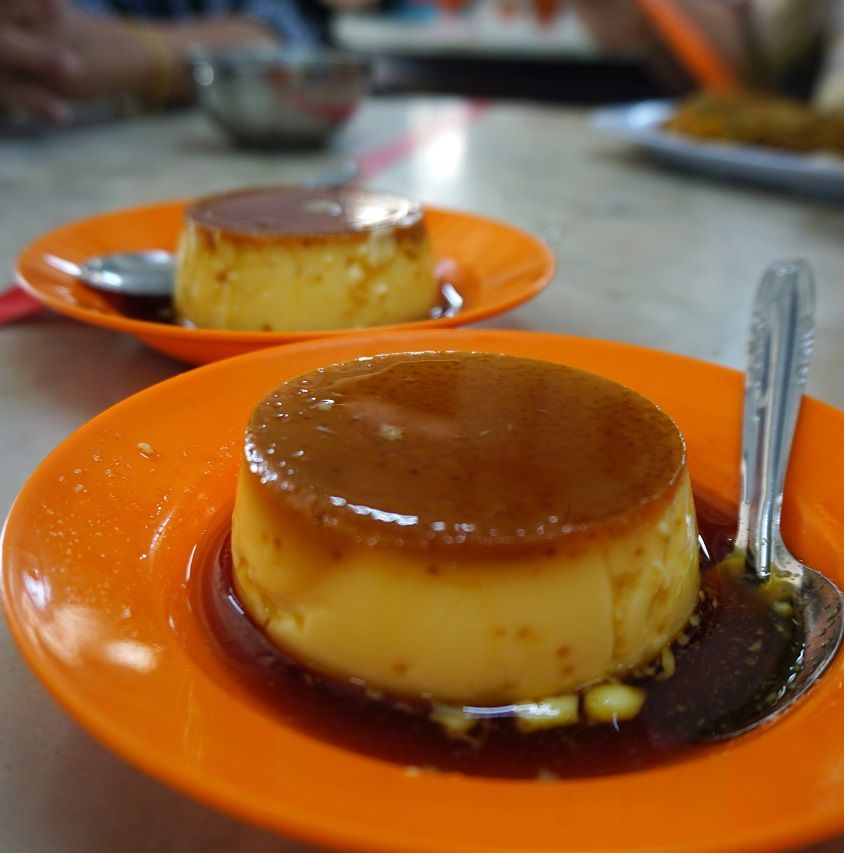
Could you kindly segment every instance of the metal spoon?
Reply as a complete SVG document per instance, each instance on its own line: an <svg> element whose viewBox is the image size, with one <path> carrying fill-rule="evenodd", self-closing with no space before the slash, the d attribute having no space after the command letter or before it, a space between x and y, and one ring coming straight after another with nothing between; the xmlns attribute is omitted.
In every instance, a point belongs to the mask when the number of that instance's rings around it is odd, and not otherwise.
<svg viewBox="0 0 844 853"><path fill-rule="evenodd" d="M175 271L175 256L170 252L163 250L149 250L138 252L124 252L89 258L80 268L79 276L86 285L103 291L131 296L150 297L164 297L172 294Z"/></svg>
<svg viewBox="0 0 844 853"><path fill-rule="evenodd" d="M742 559L746 571L761 584L783 584L804 630L804 648L794 677L776 700L724 736L732 736L753 728L781 713L817 680L838 649L842 636L842 594L834 583L793 556L782 541L780 519L784 483L793 436L812 351L814 326L814 285L812 272L806 261L796 260L772 264L762 279L754 301L745 382L739 525L732 559Z"/></svg>
<svg viewBox="0 0 844 853"><path fill-rule="evenodd" d="M123 252L89 258L79 268L79 278L90 287L112 293L138 297L167 297L173 294L176 262L174 254L159 248L136 252ZM357 178L359 173L358 165L352 160L345 160L338 165L317 175L305 182L305 186L329 188L345 186Z"/></svg>

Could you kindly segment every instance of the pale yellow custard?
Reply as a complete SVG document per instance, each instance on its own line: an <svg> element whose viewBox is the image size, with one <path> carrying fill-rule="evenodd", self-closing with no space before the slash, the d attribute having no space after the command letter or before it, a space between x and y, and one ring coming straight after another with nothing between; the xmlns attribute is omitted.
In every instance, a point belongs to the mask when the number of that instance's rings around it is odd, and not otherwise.
<svg viewBox="0 0 844 853"><path fill-rule="evenodd" d="M455 704L490 705L562 694L648 664L683 630L696 603L699 586L697 533L682 436L671 419L642 396L601 377L544 362L490 354L416 353L369 358L325 368L286 383L260 402L248 427L233 516L232 545L235 589L252 618L282 650L316 671L400 696L424 697Z"/></svg>
<svg viewBox="0 0 844 853"><path fill-rule="evenodd" d="M440 302L441 295L421 206L397 195L356 188L343 189L276 187L240 191L204 198L189 207L179 247L174 302L177 317L198 327L235 330L300 331L383 325L425 319Z"/></svg>

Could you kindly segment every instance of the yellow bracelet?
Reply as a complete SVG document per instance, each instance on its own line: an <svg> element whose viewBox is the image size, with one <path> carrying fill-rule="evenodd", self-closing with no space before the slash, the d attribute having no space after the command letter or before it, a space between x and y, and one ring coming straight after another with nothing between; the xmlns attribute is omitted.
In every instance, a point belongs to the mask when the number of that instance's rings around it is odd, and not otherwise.
<svg viewBox="0 0 844 853"><path fill-rule="evenodd" d="M147 105L152 108L158 108L166 105L172 92L175 80L174 65L171 55L163 39L153 26L137 19L123 19L136 35L153 62L152 73L145 100Z"/></svg>

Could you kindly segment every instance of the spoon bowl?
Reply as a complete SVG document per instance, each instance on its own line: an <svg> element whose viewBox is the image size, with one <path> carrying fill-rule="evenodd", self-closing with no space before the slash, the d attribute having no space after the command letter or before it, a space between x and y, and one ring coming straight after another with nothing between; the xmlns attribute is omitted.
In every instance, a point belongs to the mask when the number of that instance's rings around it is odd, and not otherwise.
<svg viewBox="0 0 844 853"><path fill-rule="evenodd" d="M162 297L171 296L173 292L176 260L174 254L164 250L152 249L138 252L123 252L89 258L80 268L79 276L84 283L93 288L112 293L138 297Z"/></svg>

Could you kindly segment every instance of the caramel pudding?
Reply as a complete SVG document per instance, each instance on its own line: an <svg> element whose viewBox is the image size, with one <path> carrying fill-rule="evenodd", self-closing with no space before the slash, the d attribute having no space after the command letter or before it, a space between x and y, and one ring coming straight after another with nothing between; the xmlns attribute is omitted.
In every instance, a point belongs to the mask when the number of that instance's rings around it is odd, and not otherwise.
<svg viewBox="0 0 844 853"><path fill-rule="evenodd" d="M279 187L230 192L201 199L189 207L179 248L174 303L178 319L205 328L278 331L319 330L390 324L422 319L439 304L441 297L421 206L399 196L357 188L342 189Z"/></svg>
<svg viewBox="0 0 844 853"><path fill-rule="evenodd" d="M239 474L231 540L235 591L249 614L278 647L314 671L394 695L465 705L494 705L569 693L597 681L620 677L655 660L685 627L699 597L697 533L683 440L674 422L645 398L607 379L552 363L491 354L447 352L378 356L327 367L286 382L259 403L247 428L244 460Z"/></svg>

